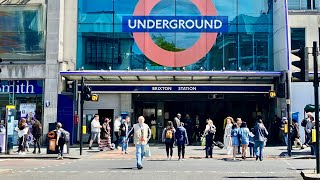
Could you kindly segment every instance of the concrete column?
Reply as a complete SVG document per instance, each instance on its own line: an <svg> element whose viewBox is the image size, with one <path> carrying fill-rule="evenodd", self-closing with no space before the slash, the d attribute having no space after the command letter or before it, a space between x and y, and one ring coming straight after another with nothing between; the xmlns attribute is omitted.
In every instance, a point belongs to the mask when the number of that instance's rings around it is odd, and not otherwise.
<svg viewBox="0 0 320 180"><path fill-rule="evenodd" d="M162 114L158 114L158 112L156 112L157 116L156 118L157 122L157 136L159 141L161 142L162 131L165 125L164 122L164 102L158 102L157 105L157 111L161 110L162 112Z"/></svg>
<svg viewBox="0 0 320 180"><path fill-rule="evenodd" d="M50 107L44 107L44 111L43 130L44 134L47 134L49 125L47 124L52 123L57 121L57 107L58 87L59 67L58 63L60 58L63 57L59 53L61 50L61 43L59 38L60 26L59 26L61 2L60 0L54 1L47 1L47 26L46 57L46 73L45 86L44 101L50 101Z"/></svg>
<svg viewBox="0 0 320 180"><path fill-rule="evenodd" d="M130 112L131 114L132 104L132 94L120 94L120 112L129 112L129 115L131 115Z"/></svg>

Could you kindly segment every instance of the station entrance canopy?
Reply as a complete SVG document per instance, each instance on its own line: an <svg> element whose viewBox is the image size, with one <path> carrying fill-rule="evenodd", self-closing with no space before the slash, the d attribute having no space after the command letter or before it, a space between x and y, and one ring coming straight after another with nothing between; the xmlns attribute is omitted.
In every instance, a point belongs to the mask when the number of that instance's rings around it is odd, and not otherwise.
<svg viewBox="0 0 320 180"><path fill-rule="evenodd" d="M84 77L85 81L104 83L112 83L128 81L138 81L142 82L144 81L148 82L153 81L153 82L168 81L176 81L190 83L194 82L225 81L245 81L249 82L252 81L256 82L259 81L264 82L268 81L272 82L275 77L280 77L283 72L277 71L270 72L254 71L204 71L141 71L132 71L100 70L85 70L81 71L61 71L59 74L68 80L81 80L81 77Z"/></svg>

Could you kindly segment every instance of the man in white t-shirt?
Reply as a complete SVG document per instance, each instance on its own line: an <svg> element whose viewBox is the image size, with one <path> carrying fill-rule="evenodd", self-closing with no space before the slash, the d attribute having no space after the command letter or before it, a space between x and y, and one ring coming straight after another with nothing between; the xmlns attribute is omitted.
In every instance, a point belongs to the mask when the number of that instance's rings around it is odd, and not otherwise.
<svg viewBox="0 0 320 180"><path fill-rule="evenodd" d="M118 150L119 141L119 137L120 139L119 133L121 122L121 117L119 116L117 116L114 122L114 129L113 129L115 137L116 137L116 141L114 142L116 150L117 148Z"/></svg>
<svg viewBox="0 0 320 180"><path fill-rule="evenodd" d="M93 149L92 148L92 145L95 139L97 138L97 143L100 144L100 133L102 126L100 124L99 119L99 115L95 114L94 116L94 120L91 123L91 139L89 145L89 150Z"/></svg>

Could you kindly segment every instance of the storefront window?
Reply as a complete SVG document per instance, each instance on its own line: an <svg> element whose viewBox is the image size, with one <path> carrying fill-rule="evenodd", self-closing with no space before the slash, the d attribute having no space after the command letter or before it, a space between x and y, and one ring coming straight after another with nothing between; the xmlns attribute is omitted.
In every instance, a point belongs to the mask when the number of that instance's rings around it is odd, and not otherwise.
<svg viewBox="0 0 320 180"><path fill-rule="evenodd" d="M42 121L43 97L43 80L26 80L8 81L2 80L0 84L0 105L1 113L0 111L1 120L5 120L5 109L6 105L15 105L16 109L16 114L14 119L19 120L22 118L28 118L37 119Z"/></svg>
<svg viewBox="0 0 320 180"><path fill-rule="evenodd" d="M12 61L21 61L25 62L32 61L45 61L45 43L44 30L45 28L43 18L43 10L41 5L28 5L24 6L0 6L0 56L3 60Z"/></svg>
<svg viewBox="0 0 320 180"><path fill-rule="evenodd" d="M301 47L305 47L305 28L291 28L291 50L303 48Z"/></svg>
<svg viewBox="0 0 320 180"><path fill-rule="evenodd" d="M214 45L206 44L202 44L204 49L208 49L208 53L194 62L185 66L186 70L198 70L202 67L206 70L219 70L223 69L228 70L252 70L273 71L273 34L272 0L233 0L229 1L217 0L211 0L217 10L217 16L228 16L228 28L227 32L219 32ZM138 45L132 33L123 32L122 23L123 16L132 16L136 6L139 0L96 0L92 1L86 0L79 0L79 6L77 58L77 68L83 67L87 70L92 70L109 69L110 67L114 70L125 70L129 68L133 70L141 70L147 68L150 70L163 70L163 64L154 62L154 60L145 54ZM162 49L171 52L176 52L174 58L180 53L194 46L199 39L202 32L149 32L150 36L155 44ZM196 5L189 0L162 0L150 10L150 16L181 16L185 17L202 16ZM180 68L182 66L172 66L166 68L169 70ZM143 49L151 48L149 44L145 41Z"/></svg>

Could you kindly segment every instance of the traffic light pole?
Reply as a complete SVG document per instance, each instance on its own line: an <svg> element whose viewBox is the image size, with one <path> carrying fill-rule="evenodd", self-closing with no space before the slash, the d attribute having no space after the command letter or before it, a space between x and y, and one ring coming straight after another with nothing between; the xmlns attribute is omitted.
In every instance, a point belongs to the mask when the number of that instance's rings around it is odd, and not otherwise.
<svg viewBox="0 0 320 180"><path fill-rule="evenodd" d="M288 71L286 73L286 90L287 94L286 98L287 110L288 126L288 135L287 148L288 156L292 156L291 150L292 146L291 141L291 127L292 121L291 106L290 102L291 96L290 98L291 94L290 92L291 82L291 77Z"/></svg>
<svg viewBox="0 0 320 180"><path fill-rule="evenodd" d="M318 90L319 86L318 71L318 61L317 63L318 57L318 52L317 43L315 40L313 43L313 50L312 52L314 60L314 87L315 105L315 117L316 135L316 145L315 150L316 160L316 164L317 174L319 174L320 173L320 169L319 150L319 94Z"/></svg>
<svg viewBox="0 0 320 180"><path fill-rule="evenodd" d="M82 155L83 139L83 118L84 112L83 114L84 104L84 78L82 75L81 80L81 88L80 103L80 155Z"/></svg>

